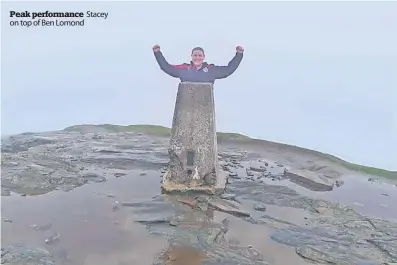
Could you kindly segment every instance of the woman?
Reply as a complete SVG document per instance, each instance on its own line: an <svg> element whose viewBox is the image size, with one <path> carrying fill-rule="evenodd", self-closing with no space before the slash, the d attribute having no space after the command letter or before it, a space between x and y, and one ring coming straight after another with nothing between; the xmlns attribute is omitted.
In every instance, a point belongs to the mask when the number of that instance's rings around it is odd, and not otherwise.
<svg viewBox="0 0 397 265"><path fill-rule="evenodd" d="M183 82L191 82L214 83L216 79L222 79L227 77L234 73L237 68L242 60L244 51L243 47L239 46L236 47L236 53L234 57L227 66L218 66L204 62L205 56L204 50L200 47L197 47L192 50L190 63L185 63L178 65L171 65L167 62L162 53L159 45L156 45L152 48L156 59L160 67L164 72L173 77L178 78Z"/></svg>

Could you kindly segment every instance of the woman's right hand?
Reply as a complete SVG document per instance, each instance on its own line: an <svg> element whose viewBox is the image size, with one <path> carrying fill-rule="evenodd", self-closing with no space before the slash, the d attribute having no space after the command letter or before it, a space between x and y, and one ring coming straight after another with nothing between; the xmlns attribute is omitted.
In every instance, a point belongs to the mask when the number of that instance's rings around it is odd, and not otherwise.
<svg viewBox="0 0 397 265"><path fill-rule="evenodd" d="M160 51L160 46L157 44L152 47L152 48L154 52L156 52Z"/></svg>

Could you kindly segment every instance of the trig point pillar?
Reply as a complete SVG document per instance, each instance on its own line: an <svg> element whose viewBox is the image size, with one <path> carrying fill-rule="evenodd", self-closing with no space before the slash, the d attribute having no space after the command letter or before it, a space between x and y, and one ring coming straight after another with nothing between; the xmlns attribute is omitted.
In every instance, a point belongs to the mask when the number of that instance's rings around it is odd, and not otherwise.
<svg viewBox="0 0 397 265"><path fill-rule="evenodd" d="M193 83L183 82L179 84L174 113L169 150L170 161L168 170L163 177L163 188L166 192L179 191L203 191L211 193L216 193L220 192L225 188L226 180L226 175L219 170L217 144L213 83Z"/></svg>

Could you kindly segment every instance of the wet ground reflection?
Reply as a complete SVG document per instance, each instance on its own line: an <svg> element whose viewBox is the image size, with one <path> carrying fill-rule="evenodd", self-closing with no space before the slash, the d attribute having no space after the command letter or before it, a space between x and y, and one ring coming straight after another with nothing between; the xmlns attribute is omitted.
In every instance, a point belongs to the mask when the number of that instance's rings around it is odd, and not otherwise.
<svg viewBox="0 0 397 265"><path fill-rule="evenodd" d="M251 246L264 256L269 264L280 265L291 264L302 265L311 264L296 255L294 248L275 242L269 237L274 229L263 225L254 225L247 222L236 217L231 217L223 213L216 212L214 218L215 220L219 222L225 218L230 219L230 228L227 234L227 240L232 243L238 244L244 246ZM274 212L278 212L285 217L286 217L291 221L301 222L300 218L294 216L294 213L291 209L274 206L273 208ZM276 208L280 209L275 210Z"/></svg>
<svg viewBox="0 0 397 265"><path fill-rule="evenodd" d="M40 196L28 196L24 197L17 195L2 198L2 217L13 221L10 223L2 223L2 245L21 242L27 243L38 246L44 246L54 251L60 259L69 264L87 264L93 265L108 264L151 264L154 256L167 246L165 240L159 237L148 236L144 226L133 221L129 215L119 209L118 202L124 200L135 200L148 199L159 193L159 181L158 172L149 173L144 177L140 176L138 171L117 179L110 179L105 183L100 183L81 187L69 192L54 192ZM46 243L46 239L50 239L58 232L60 236L58 241ZM47 229L39 229L47 226Z"/></svg>
<svg viewBox="0 0 397 265"><path fill-rule="evenodd" d="M57 264L84 265L148 264L163 265L267 264L271 265L300 264L312 264L301 257L314 260L317 264L343 260L353 256L352 260L361 260L361 254L373 253L373 260L391 261L397 254L392 235L397 229L394 225L381 220L369 220L353 212L316 199L347 204L361 214L397 221L397 187L387 184L367 182L367 178L351 176L344 179L344 185L328 191L311 191L288 180L277 180L278 176L284 171L283 167L262 162L253 168L244 166L244 152L225 152L221 155L231 174L229 187L223 198L210 198L208 202L199 197L162 196L160 190L161 165L166 161L166 148L163 142L143 137L136 139L107 136L111 139L78 139L62 136L58 137L70 141L61 145L55 144L52 158L42 146L25 157L12 154L7 161L8 184L15 180L12 175L17 173L25 177L25 182L16 182L22 186L32 184L29 175L41 184L46 184L46 177L53 176L54 183L61 186L79 173L87 180L91 180L89 172L98 183L87 183L68 192L56 190L40 196L24 196L14 193L9 196L2 196L2 247L21 242L35 247L40 246L49 250L57 259ZM34 161L28 159L32 153L37 154ZM174 238L183 245L171 244ZM268 177L260 174L275 171ZM60 171L59 175L53 174L54 168ZM317 245L323 249L313 250ZM326 258L324 253L333 254ZM52 182L49 188L55 188ZM296 253L301 250L301 256Z"/></svg>
<svg viewBox="0 0 397 265"><path fill-rule="evenodd" d="M341 187L334 188L332 191L326 192L314 192L301 187L299 185L292 183L287 180L281 181L278 184L297 190L300 194L315 198L322 199L349 206L361 214L383 219L385 219L397 222L397 186L383 182L371 182L367 180L367 178L360 176L348 176L343 179L344 183Z"/></svg>
<svg viewBox="0 0 397 265"><path fill-rule="evenodd" d="M158 171L147 172L143 177L140 171L132 171L128 174L119 178L110 178L107 182L83 186L70 192L53 192L49 194L40 196L24 196L15 195L7 197L2 197L2 216L13 222L2 222L2 244L7 245L12 243L23 242L48 248L54 251L59 259L63 259L64 264L93 264L97 265L106 264L152 264L153 258L168 247L167 242L161 237L147 234L145 226L136 222L129 212L120 207L120 202L149 200L160 194L160 180ZM318 192L300 191L307 195L347 203L351 205L364 213L385 218L394 218L397 211L387 210L379 204L395 206L396 195L393 191L393 186L381 184L372 184L365 180L353 179L345 181L345 185L331 192ZM248 246L252 245L265 257L267 262L276 265L288 264L292 262L296 264L308 264L304 260L298 257L293 248L272 241L269 235L273 229L264 225L255 225L233 216L216 211L213 215L214 220L218 222L227 217L230 221L230 227L227 238L230 242ZM309 213L301 209L266 205L266 215L299 225L304 226ZM168 250L166 264L182 264L186 258L181 254L184 250ZM59 241L44 242L59 233ZM202 254L196 252L197 260L201 260ZM192 225L193 221L189 224L185 222L185 226ZM367 196L369 193L378 198Z"/></svg>

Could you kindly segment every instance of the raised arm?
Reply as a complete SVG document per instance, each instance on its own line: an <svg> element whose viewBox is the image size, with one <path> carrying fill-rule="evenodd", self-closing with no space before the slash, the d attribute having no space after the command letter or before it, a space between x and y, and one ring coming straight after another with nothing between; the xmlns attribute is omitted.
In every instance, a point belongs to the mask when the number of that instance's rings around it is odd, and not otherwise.
<svg viewBox="0 0 397 265"><path fill-rule="evenodd" d="M160 50L160 48L157 44L153 47L153 51L156 59L160 67L160 69L169 75L173 77L178 78L180 77L180 69L169 64L165 58Z"/></svg>
<svg viewBox="0 0 397 265"><path fill-rule="evenodd" d="M242 47L238 46L236 49L237 51L235 55L231 61L229 62L227 66L213 66L215 71L214 70L215 75L215 79L222 79L227 77L234 73L237 69L241 62L243 58L243 53L244 49Z"/></svg>

